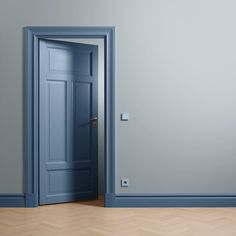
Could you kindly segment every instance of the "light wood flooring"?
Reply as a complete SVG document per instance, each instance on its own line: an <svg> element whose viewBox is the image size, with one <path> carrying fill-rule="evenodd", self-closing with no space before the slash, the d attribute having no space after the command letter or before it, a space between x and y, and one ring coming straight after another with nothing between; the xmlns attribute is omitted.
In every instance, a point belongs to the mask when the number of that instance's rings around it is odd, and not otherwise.
<svg viewBox="0 0 236 236"><path fill-rule="evenodd" d="M103 201L101 197L99 200L93 201L82 202L41 206L37 208L0 208L0 236L81 236L159 236L216 236L221 235L236 236L236 208L103 208Z"/></svg>

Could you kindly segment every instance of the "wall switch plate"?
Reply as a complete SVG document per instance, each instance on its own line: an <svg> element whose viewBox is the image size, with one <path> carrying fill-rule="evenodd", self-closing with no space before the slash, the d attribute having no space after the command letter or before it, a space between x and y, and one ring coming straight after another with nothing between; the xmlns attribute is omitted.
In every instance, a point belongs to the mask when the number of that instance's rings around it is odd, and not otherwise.
<svg viewBox="0 0 236 236"><path fill-rule="evenodd" d="M129 185L129 179L125 178L123 179L121 179L121 187L128 187Z"/></svg>
<svg viewBox="0 0 236 236"><path fill-rule="evenodd" d="M121 114L121 121L128 121L129 119L129 113L125 112L124 112L122 113Z"/></svg>

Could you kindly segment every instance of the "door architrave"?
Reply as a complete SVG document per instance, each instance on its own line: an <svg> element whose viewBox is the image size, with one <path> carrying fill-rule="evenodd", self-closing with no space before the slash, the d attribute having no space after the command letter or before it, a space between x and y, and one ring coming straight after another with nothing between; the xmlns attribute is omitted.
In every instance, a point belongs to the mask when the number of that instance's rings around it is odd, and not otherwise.
<svg viewBox="0 0 236 236"><path fill-rule="evenodd" d="M27 207L37 207L39 204L39 186L38 182L39 178L38 164L39 152L39 95L38 91L39 71L39 55L39 39L76 38L100 38L104 39L105 53L105 73L104 82L105 86L104 91L104 105L105 111L104 118L104 157L105 169L104 182L105 191L104 206L112 206L111 197L115 195L115 27L102 27L98 26L94 27L48 27L33 26L33 27L24 27L24 35L25 39L24 43L24 56L25 62L24 73L25 77L24 106L24 174L24 183L25 205Z"/></svg>

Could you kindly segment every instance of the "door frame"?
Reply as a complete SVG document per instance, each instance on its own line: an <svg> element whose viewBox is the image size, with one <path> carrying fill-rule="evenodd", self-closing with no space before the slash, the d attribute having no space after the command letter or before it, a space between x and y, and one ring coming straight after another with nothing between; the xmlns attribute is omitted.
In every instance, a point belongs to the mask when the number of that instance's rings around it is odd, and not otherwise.
<svg viewBox="0 0 236 236"><path fill-rule="evenodd" d="M111 27L107 26L103 27L98 26L92 27L70 27L30 26L24 28L24 73L25 77L24 86L24 139L24 182L25 204L26 207L37 207L39 204L39 170L38 172L39 152L39 95L38 90L39 74L39 39L75 38L100 38L104 39L105 58L104 65L105 65L104 72L105 72L104 81L105 86L104 91L104 173L104 183L105 191L104 206L111 206L111 197L115 195L115 27Z"/></svg>

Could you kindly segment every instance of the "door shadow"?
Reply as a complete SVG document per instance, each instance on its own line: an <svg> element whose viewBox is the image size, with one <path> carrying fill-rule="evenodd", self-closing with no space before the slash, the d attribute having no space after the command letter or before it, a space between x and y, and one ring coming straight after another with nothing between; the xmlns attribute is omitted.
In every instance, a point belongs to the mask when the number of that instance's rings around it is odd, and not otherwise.
<svg viewBox="0 0 236 236"><path fill-rule="evenodd" d="M75 204L84 205L98 207L104 207L104 197L103 195L99 195L98 199L86 200L82 200L74 202Z"/></svg>

